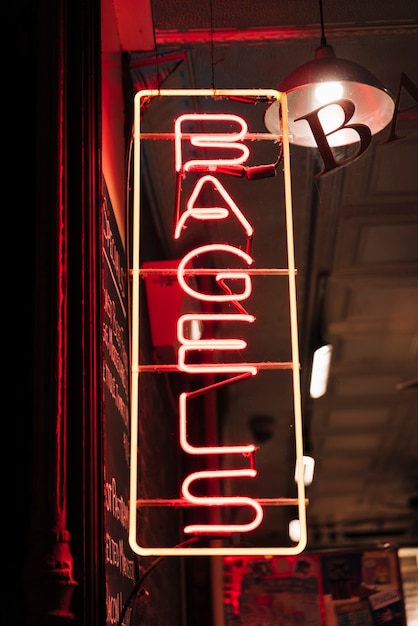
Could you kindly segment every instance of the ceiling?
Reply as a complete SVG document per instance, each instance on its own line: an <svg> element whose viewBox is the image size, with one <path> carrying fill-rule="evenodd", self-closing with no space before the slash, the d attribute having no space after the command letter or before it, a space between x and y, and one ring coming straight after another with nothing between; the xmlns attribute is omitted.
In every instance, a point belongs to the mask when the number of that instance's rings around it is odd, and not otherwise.
<svg viewBox="0 0 418 626"><path fill-rule="evenodd" d="M314 480L308 488L308 548L358 545L377 541L408 545L418 543L418 107L411 94L404 88L396 130L399 140L387 143L389 128L377 135L365 153L321 177L322 159L317 149L291 146L291 167L303 420L306 449L316 460ZM146 88L276 89L283 78L300 64L312 59L320 40L319 9L317 1L228 0L181 1L145 0L139 3L140 27L131 15L123 15L123 2L118 3L121 45L127 56L133 91ZM395 98L402 73L418 86L418 6L416 1L392 2L385 1L340 3L323 0L326 36L338 56L360 63L377 76ZM258 459L261 476L255 487L268 497L293 494L291 479L293 433L288 423L293 401L285 389L291 380L269 373L257 380L231 387L218 415L223 440L231 442L254 440L250 419L264 414L273 419L271 430L261 442ZM271 180L247 182L245 202L255 209L256 234L253 245L267 263L275 263L282 225L273 235L277 199L284 193L280 174ZM154 146L147 155L147 193L164 255L175 258L178 254L172 243L173 206L173 181ZM280 309L274 309L275 295L268 286L256 294L257 315L267 320L262 334L248 336L269 359L271 345L285 346L289 333L286 317ZM312 350L320 339L334 346L326 395L314 400L308 397ZM175 103L151 106L144 114L144 123L175 118L178 113ZM272 513L263 532L274 542L281 523ZM273 162L277 146L260 154L261 162ZM188 234L187 245L193 242L193 234ZM341 150L337 159L347 158Z"/></svg>

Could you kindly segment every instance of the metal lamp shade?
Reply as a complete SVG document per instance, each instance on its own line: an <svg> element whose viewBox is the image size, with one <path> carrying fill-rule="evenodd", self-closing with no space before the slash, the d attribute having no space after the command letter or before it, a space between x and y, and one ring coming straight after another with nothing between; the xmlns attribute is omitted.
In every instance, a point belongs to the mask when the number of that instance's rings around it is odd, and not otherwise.
<svg viewBox="0 0 418 626"><path fill-rule="evenodd" d="M344 112L339 105L330 103L325 107L323 101L319 100L316 94L317 87L321 84L333 82L341 84L342 90L341 95L333 101L341 99L351 100L355 107L354 113L346 125L362 124L368 126L373 135L384 129L392 119L394 110L394 100L387 90L368 70L357 64L345 59L336 58L333 48L327 44L316 49L315 59L299 67L283 80L278 89L287 95L289 126L289 141L294 144L309 147L317 146L309 124L305 119L298 119L322 107L318 117L330 146L334 147L347 145L358 142L359 138L355 130L347 128L334 132L344 121ZM280 115L278 102L274 102L266 108L264 119L265 127L273 134L280 134Z"/></svg>

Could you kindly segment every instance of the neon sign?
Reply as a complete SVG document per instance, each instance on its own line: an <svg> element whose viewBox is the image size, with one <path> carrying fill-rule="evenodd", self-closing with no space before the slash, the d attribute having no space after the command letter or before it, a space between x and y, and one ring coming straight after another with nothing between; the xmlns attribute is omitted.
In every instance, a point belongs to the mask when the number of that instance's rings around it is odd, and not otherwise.
<svg viewBox="0 0 418 626"><path fill-rule="evenodd" d="M279 555L300 553L306 547L306 504L303 479L303 450L300 399L299 364L290 180L290 163L285 94L272 90L143 90L135 98L134 157L134 193L132 287L131 404L130 493L129 538L131 548L139 555ZM263 369L290 369L292 374L295 451L299 477L297 484L297 498L259 498L245 494L216 493L217 486L207 492L200 485L221 485L227 480L251 481L257 478L257 447L254 443L196 444L189 435L190 425L194 418L191 403L197 397L258 376ZM256 229L222 176L242 176L252 158L252 152L247 144L251 138L247 123L242 116L225 112L181 113L173 122L173 133L142 133L141 106L152 98L200 98L217 102L235 97L276 99L282 106L282 135L276 139L268 132L269 141L280 139L283 149L287 268L258 267L251 248ZM193 306L177 317L175 362L167 366L156 363L149 366L140 363L140 281L145 272L140 255L141 191L141 151L144 140L162 138L171 140L174 144L175 214L172 237L179 245L191 230L199 229L200 243L189 244L175 268L167 267L164 272L177 282L178 287ZM183 475L177 498L157 498L152 501L138 498L138 439L141 410L139 399L139 378L143 373L164 371L164 367L182 373L195 383L177 395L179 453L198 459L211 459L213 464ZM260 276L287 277L291 360L283 362L245 360L250 345L245 332L257 324L257 317L251 310L251 303L258 297L253 282ZM206 546L171 547L138 545L138 507L160 506L222 512L216 517L206 515L183 524L183 535L206 539ZM288 504L297 506L301 529L300 542L294 546L254 546L238 547L229 539L236 533L249 535L262 527L266 506L284 506ZM202 236L214 226L225 223L234 224L231 239L202 243ZM234 521L234 515L221 515L239 508L243 518ZM206 331L195 336L190 328L196 323ZM200 277L209 277L210 281L195 281ZM255 168L257 177L262 168L257 164ZM212 329L224 329L220 336Z"/></svg>

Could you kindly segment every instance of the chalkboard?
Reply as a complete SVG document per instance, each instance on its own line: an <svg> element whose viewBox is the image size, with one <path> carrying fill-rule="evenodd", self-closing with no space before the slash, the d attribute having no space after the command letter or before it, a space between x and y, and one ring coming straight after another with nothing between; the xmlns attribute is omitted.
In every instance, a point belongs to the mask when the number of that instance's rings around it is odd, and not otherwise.
<svg viewBox="0 0 418 626"><path fill-rule="evenodd" d="M104 457L104 536L106 595L106 625L118 624L123 607L135 583L135 556L129 547L128 538L129 464L129 360L127 306L127 270L126 257L108 194L106 193L103 204L102 254L103 266L102 323L103 381ZM131 610L127 610L122 624L129 624Z"/></svg>

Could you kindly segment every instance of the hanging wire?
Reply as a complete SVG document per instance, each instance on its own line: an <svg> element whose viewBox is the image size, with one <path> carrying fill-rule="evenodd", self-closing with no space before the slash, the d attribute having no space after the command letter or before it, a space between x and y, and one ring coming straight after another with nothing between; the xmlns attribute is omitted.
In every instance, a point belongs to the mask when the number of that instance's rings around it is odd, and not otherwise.
<svg viewBox="0 0 418 626"><path fill-rule="evenodd" d="M210 45L211 67L211 88L215 90L214 68L215 64L214 63L214 43L213 38L214 40L213 33L213 9L212 0L209 0L210 16Z"/></svg>
<svg viewBox="0 0 418 626"><path fill-rule="evenodd" d="M319 0L320 15L321 31L321 46L325 46L327 45L327 41L326 40L324 26L323 9L322 0Z"/></svg>
<svg viewBox="0 0 418 626"><path fill-rule="evenodd" d="M147 578L154 570L166 557L163 555L157 558L148 566L134 586L131 591L121 611L117 625L118 626L122 626L127 610L131 605L133 610L137 599L147 593L143 588L144 583ZM194 543L200 538L196 537L192 537L176 545L176 547L183 547ZM131 617L132 619L133 611L132 609Z"/></svg>
<svg viewBox="0 0 418 626"><path fill-rule="evenodd" d="M155 63L157 82L157 89L160 90L161 84L160 74L159 67L159 55L157 47L156 39L155 26L154 16L153 11L152 2L150 3L151 15L152 26L153 34L153 41L155 53Z"/></svg>

